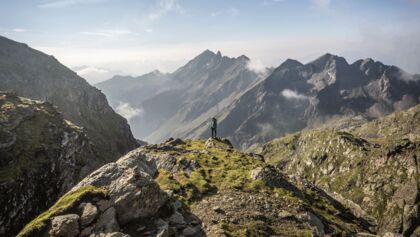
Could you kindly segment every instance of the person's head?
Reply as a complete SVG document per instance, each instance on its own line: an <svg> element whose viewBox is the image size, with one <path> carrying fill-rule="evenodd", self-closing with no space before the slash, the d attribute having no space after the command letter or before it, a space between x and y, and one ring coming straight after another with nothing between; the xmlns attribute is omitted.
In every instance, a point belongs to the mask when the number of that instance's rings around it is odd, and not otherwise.
<svg viewBox="0 0 420 237"><path fill-rule="evenodd" d="M212 119L213 121L217 121L217 120L214 116Z"/></svg>

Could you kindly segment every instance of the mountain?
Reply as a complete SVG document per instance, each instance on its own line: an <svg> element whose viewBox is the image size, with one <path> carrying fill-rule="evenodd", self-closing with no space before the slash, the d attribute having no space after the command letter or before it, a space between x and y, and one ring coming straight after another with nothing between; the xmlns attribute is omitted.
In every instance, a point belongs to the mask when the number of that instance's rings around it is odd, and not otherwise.
<svg viewBox="0 0 420 237"><path fill-rule="evenodd" d="M287 174L304 179L326 190L334 197L358 214L377 223L376 231L380 234L388 232L400 233L404 236L420 236L420 191L419 167L420 149L420 104L407 110L398 112L373 121L352 126L342 129L336 129L326 128L295 133L276 139L261 146L257 149L264 156L267 163L274 165Z"/></svg>
<svg viewBox="0 0 420 237"><path fill-rule="evenodd" d="M138 111L139 115L131 118L130 123L134 133L139 138L151 142L159 142L172 136L177 137L183 137L190 129L206 122L214 114L229 104L235 98L263 76L249 69L250 60L245 56L234 58L222 56L220 52L215 53L210 50L206 50L173 73L163 75L155 72L136 78L124 77L117 77L97 85L105 93L110 95L110 100L116 109L118 105L127 103L133 111ZM114 97L115 93L120 94Z"/></svg>
<svg viewBox="0 0 420 237"><path fill-rule="evenodd" d="M95 84L95 86L105 93L110 102L111 106L116 108L122 104L128 103L135 108L140 107L142 102L146 99L159 93L165 90L169 83L170 83L168 75L156 70L150 73L137 77L127 76L123 76L117 75L108 80Z"/></svg>
<svg viewBox="0 0 420 237"><path fill-rule="evenodd" d="M381 117L390 113L408 108L419 103L420 95L420 81L418 75L411 75L396 67L386 65L371 59L359 60L349 65L342 57L326 54L313 61L305 64L291 59L287 60L274 70L271 75L254 85L217 114L219 122L219 134L223 137L228 137L234 145L244 150L255 144L268 141L277 137L309 128L317 127L346 117L363 116L368 119ZM208 127L203 123L187 132L184 137L208 137Z"/></svg>
<svg viewBox="0 0 420 237"><path fill-rule="evenodd" d="M13 41L0 36L0 90L16 92L18 95L38 100L47 101L58 107L59 111L63 112L64 118L76 124L85 128L97 158L102 160L102 164L113 160L138 146L125 119L115 113L109 105L105 96L98 90L90 85L82 78L72 71L61 64L54 58L31 48L24 44Z"/></svg>
<svg viewBox="0 0 420 237"><path fill-rule="evenodd" d="M12 93L0 92L0 207L0 236L14 236L27 222L54 203L58 197L65 193L83 177L99 166L86 134L83 129L64 119L62 115L51 103L31 100L27 98L19 97Z"/></svg>
<svg viewBox="0 0 420 237"><path fill-rule="evenodd" d="M147 145L132 151L118 160L105 165L93 172L62 197L47 211L28 223L18 236L152 236L326 236L352 236L359 233L363 236L368 236L370 224L362 218L356 217L326 193L308 183L294 184L277 169L264 163L260 157L234 150L227 140L214 139L204 140L172 140L156 145Z"/></svg>

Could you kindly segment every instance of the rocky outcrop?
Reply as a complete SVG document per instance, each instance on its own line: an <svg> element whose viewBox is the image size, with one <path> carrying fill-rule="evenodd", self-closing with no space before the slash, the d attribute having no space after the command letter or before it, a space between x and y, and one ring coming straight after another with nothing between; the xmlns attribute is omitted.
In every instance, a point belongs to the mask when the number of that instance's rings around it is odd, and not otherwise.
<svg viewBox="0 0 420 237"><path fill-rule="evenodd" d="M370 216L376 218L377 230L381 235L387 232L401 234L405 236L415 236L420 224L419 207L420 203L419 193L420 121L420 106L416 106L408 110L399 112L374 121L339 130L325 129L305 131L274 140L260 147L260 153L265 156L266 161L276 166L286 173L309 181L326 190L330 193L337 193L337 199L349 208L358 216Z"/></svg>
<svg viewBox="0 0 420 237"><path fill-rule="evenodd" d="M117 161L103 166L85 178L68 193L58 201L65 199L84 189L103 190L104 196L92 196L85 198L75 198L73 203L64 210L52 213L47 220L43 220L43 228L31 228L36 225L39 218L33 221L21 232L19 236L124 236L178 236L182 234L186 236L204 236L200 225L201 221L180 202L172 198L170 194L163 191L152 178L158 176L158 167L166 167L162 165L156 165L157 161L166 157L147 156L142 150L134 150Z"/></svg>
<svg viewBox="0 0 420 237"><path fill-rule="evenodd" d="M293 236L318 235L352 235L363 232L369 233L369 227L362 219L349 214L346 209L335 204L333 198L321 195L309 188L301 189L294 185L276 169L253 157L230 148L227 141L212 138L206 142L201 140L189 140L171 139L166 142L155 145L147 145L132 151L117 161L103 166L85 178L46 212L27 225L19 236L57 236L65 232L65 236L243 236L255 236L288 235Z"/></svg>
<svg viewBox="0 0 420 237"><path fill-rule="evenodd" d="M30 220L53 204L59 196L66 192L95 166L95 157L85 133L81 128L64 119L62 115L49 102L42 102L16 96L14 93L0 92L0 207L0 236L13 236Z"/></svg>
<svg viewBox="0 0 420 237"><path fill-rule="evenodd" d="M114 161L122 155L137 147L138 145L131 132L126 120L114 112L108 104L106 97L97 89L88 84L84 79L80 77L74 72L58 62L55 58L33 49L24 44L18 43L0 36L0 90L16 92L20 96L38 100L47 101L58 107L57 110L62 112L64 118L79 126L83 127L86 131L96 155L96 160L103 164L110 161Z"/></svg>

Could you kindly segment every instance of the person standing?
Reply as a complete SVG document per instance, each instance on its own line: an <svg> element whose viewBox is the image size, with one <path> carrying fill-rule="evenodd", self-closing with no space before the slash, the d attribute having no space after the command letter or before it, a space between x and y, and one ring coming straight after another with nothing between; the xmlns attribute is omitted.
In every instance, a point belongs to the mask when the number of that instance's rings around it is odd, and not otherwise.
<svg viewBox="0 0 420 237"><path fill-rule="evenodd" d="M216 138L217 136L217 120L214 116L211 121L211 136L212 138Z"/></svg>

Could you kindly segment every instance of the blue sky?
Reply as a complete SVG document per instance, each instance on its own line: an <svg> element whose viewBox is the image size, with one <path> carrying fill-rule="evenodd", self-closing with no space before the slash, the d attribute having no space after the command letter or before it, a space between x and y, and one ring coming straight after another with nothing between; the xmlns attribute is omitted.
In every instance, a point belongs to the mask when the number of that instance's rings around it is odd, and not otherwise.
<svg viewBox="0 0 420 237"><path fill-rule="evenodd" d="M158 0L154 1L114 0L0 0L0 35L28 44L32 47L53 55L66 65L75 69L92 83L105 79L115 73L137 75L156 69L164 71L172 71L205 49L219 50L225 55L231 56L248 55L252 60L254 69L265 66L278 66L284 59L293 58L307 62L327 52L344 56L351 62L360 58L371 57L389 64L394 64L412 73L420 73L420 0L414 0L210 0Z"/></svg>

